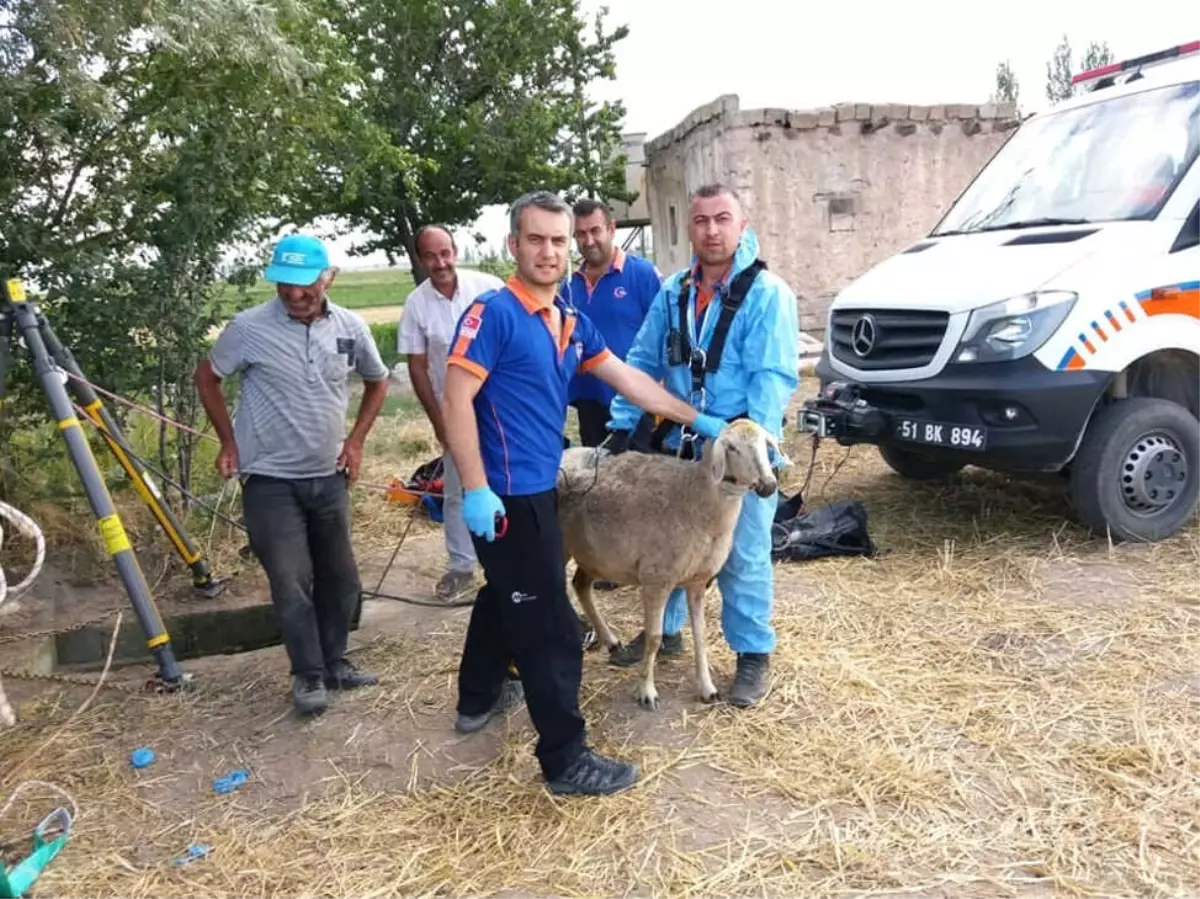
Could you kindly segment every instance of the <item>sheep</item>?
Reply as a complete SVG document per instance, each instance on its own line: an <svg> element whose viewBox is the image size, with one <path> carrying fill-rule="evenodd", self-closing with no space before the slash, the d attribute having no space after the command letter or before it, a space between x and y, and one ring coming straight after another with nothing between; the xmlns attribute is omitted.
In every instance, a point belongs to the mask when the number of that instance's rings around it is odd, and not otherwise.
<svg viewBox="0 0 1200 899"><path fill-rule="evenodd" d="M706 704L720 699L710 674L704 631L703 595L723 565L731 549L733 532L745 494L751 490L766 499L779 487L767 453L770 446L786 461L773 435L750 419L736 420L705 448L700 461L688 461L669 455L629 452L613 456L600 449L573 447L564 450L558 478L558 516L566 559L577 562L572 586L600 642L612 652L622 644L596 609L591 586L598 580L640 587L644 619L645 648L640 681L634 694L640 706L652 710L659 708L653 668L661 644L663 615L670 592L682 585L686 590L694 644L696 688Z"/></svg>

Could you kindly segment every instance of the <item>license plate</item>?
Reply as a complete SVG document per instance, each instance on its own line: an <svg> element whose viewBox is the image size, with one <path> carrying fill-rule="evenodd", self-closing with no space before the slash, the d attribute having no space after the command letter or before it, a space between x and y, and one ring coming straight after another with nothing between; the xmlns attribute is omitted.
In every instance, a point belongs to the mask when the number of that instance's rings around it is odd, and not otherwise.
<svg viewBox="0 0 1200 899"><path fill-rule="evenodd" d="M987 448L987 432L984 428L946 423L901 419L896 422L896 435L901 439L922 444L975 451L981 451Z"/></svg>

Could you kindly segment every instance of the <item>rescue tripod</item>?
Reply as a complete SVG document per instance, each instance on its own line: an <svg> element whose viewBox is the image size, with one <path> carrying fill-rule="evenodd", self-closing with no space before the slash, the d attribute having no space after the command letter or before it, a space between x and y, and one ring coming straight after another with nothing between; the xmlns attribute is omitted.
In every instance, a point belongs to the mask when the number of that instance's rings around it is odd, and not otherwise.
<svg viewBox="0 0 1200 899"><path fill-rule="evenodd" d="M16 334L22 338L85 493L105 546L113 561L132 605L150 651L157 664L156 686L169 692L189 685L192 678L179 667L162 619L80 423L73 410L72 397L96 427L178 553L191 570L194 588L210 599L224 590L224 583L213 578L209 565L186 530L163 500L162 494L138 461L122 431L82 373L70 350L59 340L39 306L27 300L21 279L4 280L0 303L0 406L3 402L6 376L12 360L11 341Z"/></svg>

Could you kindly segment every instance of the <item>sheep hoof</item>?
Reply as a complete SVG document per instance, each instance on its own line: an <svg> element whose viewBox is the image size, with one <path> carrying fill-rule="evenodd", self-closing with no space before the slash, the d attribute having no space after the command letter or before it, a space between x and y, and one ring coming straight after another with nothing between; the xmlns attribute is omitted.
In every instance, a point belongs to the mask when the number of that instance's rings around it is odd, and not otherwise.
<svg viewBox="0 0 1200 899"><path fill-rule="evenodd" d="M658 711L659 702L659 698L656 691L652 689L648 692L639 686L636 696L637 702L642 708L654 711Z"/></svg>
<svg viewBox="0 0 1200 899"><path fill-rule="evenodd" d="M705 693L701 693L701 699L704 704L713 704L719 702L721 697L719 692L715 688L711 692Z"/></svg>

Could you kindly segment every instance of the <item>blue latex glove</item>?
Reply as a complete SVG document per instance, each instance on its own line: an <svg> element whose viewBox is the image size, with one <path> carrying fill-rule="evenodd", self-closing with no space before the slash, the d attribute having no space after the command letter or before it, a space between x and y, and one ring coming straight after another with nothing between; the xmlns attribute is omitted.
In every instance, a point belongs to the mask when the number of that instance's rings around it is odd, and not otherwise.
<svg viewBox="0 0 1200 899"><path fill-rule="evenodd" d="M495 537L497 518L505 516L506 510L501 500L487 485L465 492L462 512L463 520L470 532L485 539L489 542L493 542Z"/></svg>
<svg viewBox="0 0 1200 899"><path fill-rule="evenodd" d="M728 424L725 420L704 414L700 413L690 427L696 433L707 439L715 439Z"/></svg>

